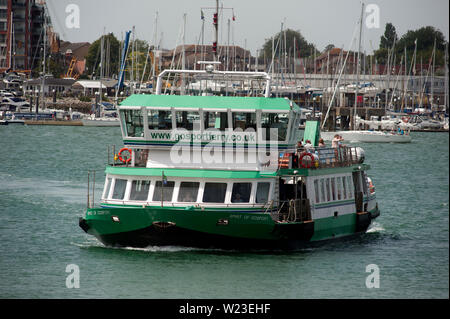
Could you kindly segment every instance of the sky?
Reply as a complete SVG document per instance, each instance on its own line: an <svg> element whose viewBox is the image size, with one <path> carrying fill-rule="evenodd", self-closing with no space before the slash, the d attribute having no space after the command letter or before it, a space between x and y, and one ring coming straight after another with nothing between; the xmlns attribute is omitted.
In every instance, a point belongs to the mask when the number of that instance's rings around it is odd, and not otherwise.
<svg viewBox="0 0 450 319"><path fill-rule="evenodd" d="M201 43L201 32L202 28L201 9L205 14L204 37L204 44L212 44L214 37L212 15L217 1L211 0L46 0L55 31L60 34L61 39L73 42L93 42L103 34L113 32L120 41L125 32L135 27L136 37L153 43L157 33L156 44L160 44L162 48L171 49L182 43L183 17L186 13L185 44ZM359 31L358 24L361 14L361 0L220 0L220 5L224 7L222 18L219 25L219 45L234 44L250 50L253 56L262 48L265 41L280 31L282 27L299 31L308 42L315 44L320 52L329 44L333 44L337 47L347 49L357 49ZM441 31L448 42L449 36L449 0L366 0L362 32L362 51L371 52L379 47L380 38L384 32L386 23L391 23L395 26L399 38L409 30L415 30L425 26L432 26ZM228 32L228 20L230 20L230 27ZM231 21L234 13L235 21Z"/></svg>

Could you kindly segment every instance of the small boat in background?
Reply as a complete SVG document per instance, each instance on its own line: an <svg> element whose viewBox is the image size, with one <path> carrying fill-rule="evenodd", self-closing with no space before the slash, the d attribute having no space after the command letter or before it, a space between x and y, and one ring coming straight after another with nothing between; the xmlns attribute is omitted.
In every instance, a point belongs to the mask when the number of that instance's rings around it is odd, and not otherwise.
<svg viewBox="0 0 450 319"><path fill-rule="evenodd" d="M21 120L0 120L0 125L10 125L14 124L23 125L25 124L25 121Z"/></svg>
<svg viewBox="0 0 450 319"><path fill-rule="evenodd" d="M24 120L16 119L14 114L11 115L8 111L5 116L4 112L0 112L0 125L8 125L12 124L25 125L25 121Z"/></svg>
<svg viewBox="0 0 450 319"><path fill-rule="evenodd" d="M368 131L341 131L325 132L321 132L321 137L326 141L332 141L335 135L338 134L346 141L350 143L352 142L375 143L409 143L412 141L412 137L408 132L402 131L403 133L396 131L392 132L387 132L367 130Z"/></svg>
<svg viewBox="0 0 450 319"><path fill-rule="evenodd" d="M95 127L93 126L100 127L119 127L120 125L119 118L107 117L97 117L99 118L92 117L88 117L86 118L82 118L81 120L83 124L83 126L88 126Z"/></svg>

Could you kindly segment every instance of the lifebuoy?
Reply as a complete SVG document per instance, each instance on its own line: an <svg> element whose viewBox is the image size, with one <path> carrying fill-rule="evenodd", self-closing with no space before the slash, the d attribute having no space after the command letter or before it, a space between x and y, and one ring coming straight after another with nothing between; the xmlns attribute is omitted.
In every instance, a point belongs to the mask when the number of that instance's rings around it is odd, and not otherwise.
<svg viewBox="0 0 450 319"><path fill-rule="evenodd" d="M119 151L118 155L118 159L122 162L126 164L130 162L132 158L132 150L128 148L123 148ZM130 155L129 158L124 159L122 156L122 152L125 152L123 151L128 151Z"/></svg>
<svg viewBox="0 0 450 319"><path fill-rule="evenodd" d="M372 181L373 180L369 180L369 190L371 194L375 193L375 188Z"/></svg>
<svg viewBox="0 0 450 319"><path fill-rule="evenodd" d="M310 168L312 167L314 162L314 158L313 154L304 152L300 155L299 160L300 165L304 168ZM306 155L307 156L311 158L311 161L307 164L306 165L303 163L303 159Z"/></svg>

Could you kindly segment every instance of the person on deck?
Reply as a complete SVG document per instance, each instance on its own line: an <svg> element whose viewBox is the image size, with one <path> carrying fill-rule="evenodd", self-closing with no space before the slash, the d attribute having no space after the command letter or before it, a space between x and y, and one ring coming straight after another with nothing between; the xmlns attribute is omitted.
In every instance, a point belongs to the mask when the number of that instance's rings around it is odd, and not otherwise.
<svg viewBox="0 0 450 319"><path fill-rule="evenodd" d="M319 140L318 147L325 147L326 146L324 141L323 138L320 138Z"/></svg>
<svg viewBox="0 0 450 319"><path fill-rule="evenodd" d="M338 148L339 144L340 138L338 134L336 134L333 139L332 142L332 147L334 148Z"/></svg>

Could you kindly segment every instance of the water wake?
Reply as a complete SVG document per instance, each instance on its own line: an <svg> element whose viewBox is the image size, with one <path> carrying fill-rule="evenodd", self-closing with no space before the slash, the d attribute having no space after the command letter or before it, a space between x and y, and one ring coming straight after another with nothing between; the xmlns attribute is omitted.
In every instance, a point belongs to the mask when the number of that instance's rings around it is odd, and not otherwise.
<svg viewBox="0 0 450 319"><path fill-rule="evenodd" d="M385 230L382 226L382 225L376 222L374 222L367 231L367 233L377 233L381 232Z"/></svg>

